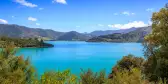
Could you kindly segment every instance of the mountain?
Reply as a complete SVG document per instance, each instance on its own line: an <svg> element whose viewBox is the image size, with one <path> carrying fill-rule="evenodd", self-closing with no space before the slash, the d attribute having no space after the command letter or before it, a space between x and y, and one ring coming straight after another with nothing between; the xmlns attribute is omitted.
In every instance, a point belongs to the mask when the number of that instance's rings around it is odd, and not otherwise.
<svg viewBox="0 0 168 84"><path fill-rule="evenodd" d="M74 31L68 32L60 32L49 29L32 28L24 27L26 26L12 25L4 24L0 24L0 36L5 36L13 38L36 38L34 37L39 38L41 38L49 40L63 40L70 41L74 40L85 41L89 39L90 37L91 39L91 36L87 34L79 33Z"/></svg>
<svg viewBox="0 0 168 84"><path fill-rule="evenodd" d="M125 29L117 30L113 30L99 31L94 31L90 33L91 35L96 36L106 35L110 34L119 33L126 33L136 30L138 28L131 28L129 29Z"/></svg>
<svg viewBox="0 0 168 84"><path fill-rule="evenodd" d="M57 38L57 40L71 41L85 41L91 38L91 36L86 34L79 33L75 31L70 31L72 32L68 32L64 34Z"/></svg>
<svg viewBox="0 0 168 84"><path fill-rule="evenodd" d="M88 40L88 42L141 42L145 39L143 38L152 31L152 29L150 26L148 27L137 28L136 30L126 33L116 33L107 35L97 36L99 37L94 37Z"/></svg>
<svg viewBox="0 0 168 84"><path fill-rule="evenodd" d="M42 37L46 37L50 39L54 39L54 40L58 38L60 35L65 34L62 32L58 32L53 30L47 29L34 28L30 28L23 26L15 25L1 24L0 25L0 36L4 36L16 38L27 38Z"/></svg>
<svg viewBox="0 0 168 84"><path fill-rule="evenodd" d="M114 30L100 31L96 31L89 33L79 33L75 31L67 32L60 32L49 29L31 28L26 27L24 26L14 25L4 24L0 24L0 36L5 36L13 38L42 38L46 40L54 40L71 41L81 41L98 42L104 41L113 42L140 42L144 39L142 38L151 31L151 27L135 28L126 29L120 30ZM99 37L94 37L92 36L97 36ZM100 36L97 35L102 35Z"/></svg>

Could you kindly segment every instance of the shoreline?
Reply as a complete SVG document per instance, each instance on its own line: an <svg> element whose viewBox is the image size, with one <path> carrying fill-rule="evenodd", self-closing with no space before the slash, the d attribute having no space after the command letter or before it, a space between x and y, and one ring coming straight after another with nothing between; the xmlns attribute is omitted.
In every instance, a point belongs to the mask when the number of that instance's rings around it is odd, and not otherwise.
<svg viewBox="0 0 168 84"><path fill-rule="evenodd" d="M30 47L14 47L17 48L51 48L55 46L53 44L45 43L44 42L43 46L39 47L34 47L36 46ZM4 48L2 47L0 47L0 48Z"/></svg>

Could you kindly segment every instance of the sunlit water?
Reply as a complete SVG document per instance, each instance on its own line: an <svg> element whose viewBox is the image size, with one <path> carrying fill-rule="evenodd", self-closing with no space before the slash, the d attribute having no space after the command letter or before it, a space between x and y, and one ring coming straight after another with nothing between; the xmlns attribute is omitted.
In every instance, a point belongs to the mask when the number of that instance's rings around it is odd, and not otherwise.
<svg viewBox="0 0 168 84"><path fill-rule="evenodd" d="M44 73L45 71L56 70L60 70L70 69L73 74L79 75L82 68L83 69L87 69L89 68L95 72L102 70L105 70L107 74L110 73L110 72L112 68L117 62L119 60L124 56L131 54L138 56L142 56L143 58L143 50L142 52L143 47L141 43L96 43L78 42L58 41L51 41L47 43L51 43L52 44L56 47L50 48L23 48L19 49L17 55L24 55L25 58L30 57L32 65L35 67L39 75Z"/></svg>

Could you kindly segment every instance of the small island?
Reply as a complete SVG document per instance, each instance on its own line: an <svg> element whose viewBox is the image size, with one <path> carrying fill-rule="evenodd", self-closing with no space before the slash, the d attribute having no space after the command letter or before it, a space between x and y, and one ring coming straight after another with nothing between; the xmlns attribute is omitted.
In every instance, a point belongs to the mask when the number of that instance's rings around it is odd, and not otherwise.
<svg viewBox="0 0 168 84"><path fill-rule="evenodd" d="M47 43L45 43L42 39L36 38L16 38L4 37L0 37L0 47L2 48L8 46L8 44L12 44L17 47L23 47L21 48L27 47L25 48L30 47L34 47L41 48L41 47L45 48L54 47L54 45Z"/></svg>

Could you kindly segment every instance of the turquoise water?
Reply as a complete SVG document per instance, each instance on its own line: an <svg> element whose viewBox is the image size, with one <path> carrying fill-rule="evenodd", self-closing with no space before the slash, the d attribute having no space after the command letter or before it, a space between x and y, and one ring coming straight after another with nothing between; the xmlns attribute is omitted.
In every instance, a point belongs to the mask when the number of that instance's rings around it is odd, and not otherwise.
<svg viewBox="0 0 168 84"><path fill-rule="evenodd" d="M25 59L26 58L29 56L31 60L31 62L36 69L39 75L46 71L55 70L61 70L70 69L73 74L79 75L81 68L83 69L87 69L89 68L96 72L101 70L105 70L107 74L110 73L110 72L112 68L117 62L119 60L124 56L130 54L132 54L138 56L143 56L143 50L142 52L143 47L142 44L138 43L94 43L80 42L76 42L58 41L48 41L48 43L54 44L55 47L51 48L23 48L19 49L17 55L24 55Z"/></svg>

